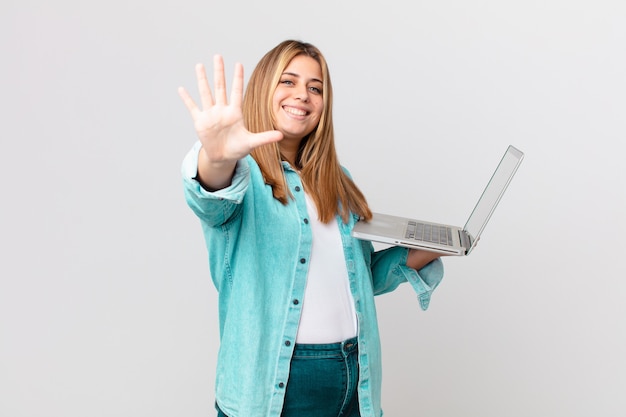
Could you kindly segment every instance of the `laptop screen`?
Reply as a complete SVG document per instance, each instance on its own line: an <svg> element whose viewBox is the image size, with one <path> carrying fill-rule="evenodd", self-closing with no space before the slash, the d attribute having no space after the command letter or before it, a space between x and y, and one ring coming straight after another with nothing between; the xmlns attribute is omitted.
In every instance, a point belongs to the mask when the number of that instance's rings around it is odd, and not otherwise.
<svg viewBox="0 0 626 417"><path fill-rule="evenodd" d="M472 240L471 246L473 247L496 207L522 160L524 155L521 151L512 146L509 146L479 200L468 219L464 229L471 236Z"/></svg>

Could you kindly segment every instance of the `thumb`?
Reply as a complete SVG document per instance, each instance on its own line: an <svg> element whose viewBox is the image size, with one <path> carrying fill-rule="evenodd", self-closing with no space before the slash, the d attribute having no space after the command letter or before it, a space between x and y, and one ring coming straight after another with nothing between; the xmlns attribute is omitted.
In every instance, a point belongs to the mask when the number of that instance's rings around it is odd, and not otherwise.
<svg viewBox="0 0 626 417"><path fill-rule="evenodd" d="M279 131L273 130L275 131L267 131L259 133L253 134L250 140L250 144L251 148L254 148L271 143L277 142L283 139L283 134Z"/></svg>

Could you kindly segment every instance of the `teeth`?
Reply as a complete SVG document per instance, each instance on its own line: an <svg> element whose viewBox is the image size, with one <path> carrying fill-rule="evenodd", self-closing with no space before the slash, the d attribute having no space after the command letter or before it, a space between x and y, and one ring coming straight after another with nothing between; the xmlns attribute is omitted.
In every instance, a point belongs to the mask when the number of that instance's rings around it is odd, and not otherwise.
<svg viewBox="0 0 626 417"><path fill-rule="evenodd" d="M295 115L299 116L303 116L306 115L306 112L301 110L289 107L285 107L284 110L289 113Z"/></svg>

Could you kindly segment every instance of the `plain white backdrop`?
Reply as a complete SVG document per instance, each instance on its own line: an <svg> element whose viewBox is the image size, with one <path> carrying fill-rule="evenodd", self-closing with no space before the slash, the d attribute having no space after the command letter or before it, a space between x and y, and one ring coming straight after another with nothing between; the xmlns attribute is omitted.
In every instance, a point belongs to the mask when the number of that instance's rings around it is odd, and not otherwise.
<svg viewBox="0 0 626 417"><path fill-rule="evenodd" d="M182 84L195 93L194 63L211 63L212 54L224 54L229 76L236 61L243 62L247 77L260 57L281 40L295 38L315 43L328 58L335 90L335 116L339 155L376 210L463 224L508 143L525 151L526 157L472 256L445 260L446 275L427 312L422 312L409 285L378 299L384 358L383 406L386 416L572 417L621 416L626 415L626 266L626 174L622 151L626 137L626 2L607 0L357 2L202 1L154 2L143 0L80 1L4 0L0 8L0 190L0 417L213 416L213 379L218 340L216 293L210 282L200 225L184 202L179 171L183 156L196 139L190 118L175 90Z"/></svg>

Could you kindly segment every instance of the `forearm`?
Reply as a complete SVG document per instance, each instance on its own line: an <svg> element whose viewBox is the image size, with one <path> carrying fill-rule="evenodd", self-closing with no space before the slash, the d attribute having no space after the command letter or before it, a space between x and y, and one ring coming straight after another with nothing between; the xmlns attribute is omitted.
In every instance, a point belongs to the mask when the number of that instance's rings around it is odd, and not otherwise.
<svg viewBox="0 0 626 417"><path fill-rule="evenodd" d="M201 148L198 155L198 168L196 178L205 190L210 191L216 191L227 187L231 184L237 161L219 161L221 162L210 161L203 148Z"/></svg>
<svg viewBox="0 0 626 417"><path fill-rule="evenodd" d="M434 252L414 249L410 249L407 259L406 265L416 270L419 270L434 260L440 257L441 254Z"/></svg>

